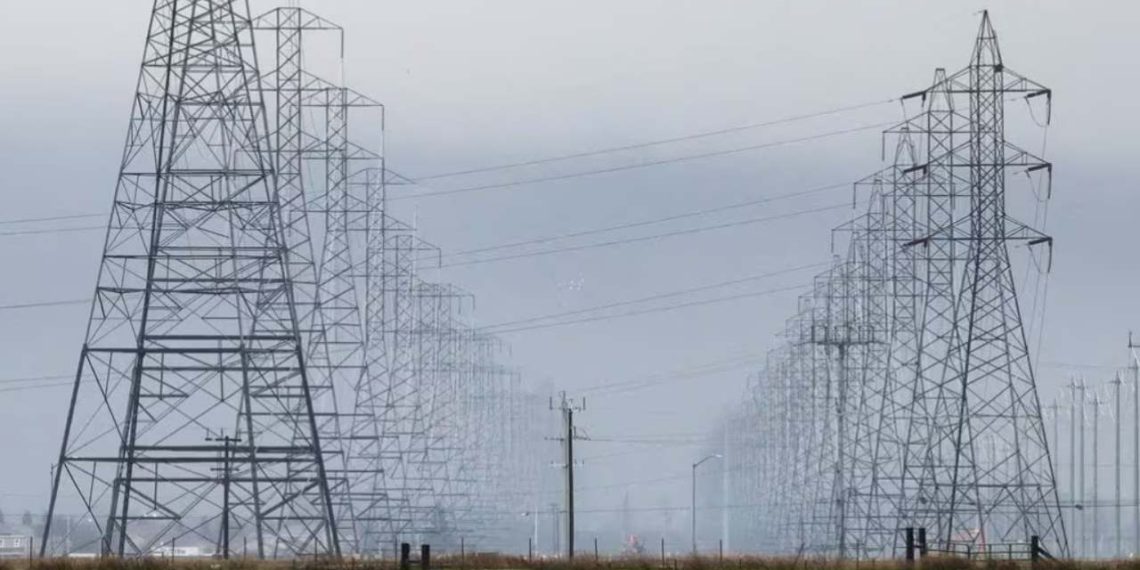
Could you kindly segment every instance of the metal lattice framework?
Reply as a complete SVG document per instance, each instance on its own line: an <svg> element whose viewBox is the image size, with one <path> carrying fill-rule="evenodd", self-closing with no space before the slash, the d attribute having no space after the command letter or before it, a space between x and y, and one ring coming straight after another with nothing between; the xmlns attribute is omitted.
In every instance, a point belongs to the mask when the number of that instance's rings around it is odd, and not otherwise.
<svg viewBox="0 0 1140 570"><path fill-rule="evenodd" d="M983 16L969 65L954 75L938 70L931 87L904 97L904 101L921 98L923 109L886 133L897 141L892 165L855 185L868 200L866 212L838 229L848 247L803 297L784 331L785 345L772 352L766 366L749 384L752 397L735 421L750 423L759 435L752 440L739 435L731 443L739 473L731 484L734 503L757 506L738 511L736 526L749 529L756 549L876 559L898 553L904 527L925 527L930 549L981 556L1019 544L1025 557L1030 536L1038 536L1046 549L1066 555L1068 548L1010 255L1012 245L1051 245L1052 239L1007 215L1006 171L1013 171L1048 181L1052 165L1006 141L1004 107L1006 98L1045 99L1046 110L1051 91L1004 66L988 13Z"/></svg>
<svg viewBox="0 0 1140 570"><path fill-rule="evenodd" d="M255 556L382 555L402 542L430 542L443 553L458 547L516 549L530 522L517 520L517 505L536 502L544 403L502 362L506 345L473 327L463 310L469 296L451 285L426 280L419 269L439 251L387 210L388 176L382 155L353 140L354 133L383 134L381 104L343 85L312 73L309 34L344 34L339 26L300 8L279 8L252 19L241 1L197 0L186 2L156 2L96 294L53 486L50 521L66 517L69 524L45 529L44 552L91 551L124 556L169 552L176 544L226 556L251 544ZM69 535L73 520L94 521L97 539L88 544ZM370 108L374 114L363 123L354 114ZM260 53L254 48L255 35L267 38Z"/></svg>
<svg viewBox="0 0 1140 570"><path fill-rule="evenodd" d="M537 432L523 429L513 437L483 438L503 423L491 413L522 388L505 380L516 376L496 361L502 344L473 329L460 318L463 294L450 285L425 282L419 270L439 249L421 239L412 227L387 213L387 176L382 157L353 142L349 135L352 109L383 108L369 97L316 76L305 67L308 33L335 33L343 46L342 27L300 8L277 8L255 19L256 28L273 33L275 69L265 75L265 84L276 106L279 163L296 172L286 180L294 187L293 215L324 240L318 252L310 365L323 381L318 410L331 476L339 530L346 553L378 554L402 541L428 541L442 550L506 540L499 530L507 507L496 506L503 483L516 493L524 487L515 474L535 457L527 453L519 463L490 464L488 458L506 454ZM523 409L501 408L509 418L523 417Z"/></svg>
<svg viewBox="0 0 1140 570"><path fill-rule="evenodd" d="M155 2L88 329L55 475L50 511L79 508L98 524L102 554L146 555L167 543L208 543L227 556L235 536L253 541L259 554L336 553L338 549L331 498L309 380L278 193L275 183L249 20L241 2ZM42 549L58 551L65 537L48 524Z"/></svg>

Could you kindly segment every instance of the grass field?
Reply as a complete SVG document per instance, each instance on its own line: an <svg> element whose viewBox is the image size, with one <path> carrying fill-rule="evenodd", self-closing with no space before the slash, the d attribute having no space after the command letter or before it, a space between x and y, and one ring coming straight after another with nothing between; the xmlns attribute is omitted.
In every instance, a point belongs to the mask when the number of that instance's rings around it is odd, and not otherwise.
<svg viewBox="0 0 1140 570"><path fill-rule="evenodd" d="M903 570L908 566L902 561L864 562L842 562L812 559L744 557L718 558L683 558L667 559L663 564L661 559L650 557L632 558L628 557L595 559L591 556L586 556L572 562L558 559L544 560L529 560L525 558L491 555L440 558L433 560L432 568L464 570L741 570ZM262 561L239 559L226 561L205 559L195 560L131 559L74 559L54 558L34 561L20 560L0 561L0 570L397 570L398 565L391 561L324 560ZM953 570L973 568L1000 570L1030 567L1030 562L997 561L970 561L958 558L939 558L931 557L914 564L917 570ZM1040 570L1140 570L1140 560L1117 561L1044 561L1037 563ZM420 570L414 564L412 570Z"/></svg>

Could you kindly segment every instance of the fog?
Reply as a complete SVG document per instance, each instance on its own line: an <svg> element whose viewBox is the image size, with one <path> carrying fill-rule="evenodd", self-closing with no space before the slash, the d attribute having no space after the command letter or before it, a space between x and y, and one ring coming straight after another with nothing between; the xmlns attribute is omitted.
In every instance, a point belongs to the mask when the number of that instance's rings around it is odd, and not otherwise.
<svg viewBox="0 0 1140 570"><path fill-rule="evenodd" d="M401 2L309 0L301 4L346 27L346 81L386 105L385 151L390 169L411 178L611 148L866 104L858 109L768 127L507 170L442 178L390 189L397 212L447 253L658 218L856 180L882 167L879 126L902 118L900 105L886 101L927 86L935 67L960 68L969 56L980 8L990 8L1006 64L1055 90L1045 157L1056 165L1047 232L1056 238L1038 371L1042 399L1051 399L1075 373L1103 382L1109 367L1126 363L1128 330L1140 326L1133 216L1140 210L1133 163L1139 154L1140 70L1130 59L1140 51L1140 7L1130 2L1089 2L767 1ZM745 381L795 307L796 285L809 283L811 268L732 288L667 299L643 307L691 306L503 334L526 383L586 398L578 423L592 439L579 443L579 529L613 529L627 495L635 526L646 536L685 536L686 512L661 509L688 505L689 470L723 413L742 397ZM4 220L105 212L110 205L150 4L142 0L35 2L6 1L0 24L0 187ZM830 257L831 228L854 214L850 208L826 208L852 200L850 188L611 234L609 240L819 209L761 223L547 255L431 269L428 276L455 283L476 296L475 322L490 325L603 305L824 262ZM49 467L58 452L68 391L59 379L4 384L5 379L67 375L73 372L87 321L85 304L0 310L0 511L46 511ZM91 230L6 235L5 230L81 228L102 222L97 218L36 225L0 224L0 306L90 297L102 245ZM418 193L555 177L590 170L610 172L416 199ZM669 159L809 137L802 141L690 160ZM782 287L782 292L702 305L694 302ZM256 0L254 13L273 5ZM557 246L594 242L568 239Z"/></svg>

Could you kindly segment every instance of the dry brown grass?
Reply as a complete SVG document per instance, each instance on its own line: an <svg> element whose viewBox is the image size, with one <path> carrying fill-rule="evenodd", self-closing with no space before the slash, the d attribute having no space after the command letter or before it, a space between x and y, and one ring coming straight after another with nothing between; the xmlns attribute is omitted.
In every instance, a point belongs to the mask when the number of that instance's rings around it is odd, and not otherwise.
<svg viewBox="0 0 1140 570"><path fill-rule="evenodd" d="M655 557L605 557L595 560L592 555L582 555L573 561L561 559L537 559L489 554L463 556L442 556L434 558L432 566L445 570L907 570L903 561L845 562L807 558L727 557L721 560L715 557L683 557L662 559ZM182 560L156 559L83 559L51 558L29 562L25 560L0 561L0 570L397 570L399 565L389 560L328 560L258 561L250 559L237 559L226 561L207 559ZM914 570L1029 570L1029 562L996 561L970 561L958 558L931 557L917 563ZM1140 570L1140 560L1086 562L1064 561L1039 563L1038 570Z"/></svg>

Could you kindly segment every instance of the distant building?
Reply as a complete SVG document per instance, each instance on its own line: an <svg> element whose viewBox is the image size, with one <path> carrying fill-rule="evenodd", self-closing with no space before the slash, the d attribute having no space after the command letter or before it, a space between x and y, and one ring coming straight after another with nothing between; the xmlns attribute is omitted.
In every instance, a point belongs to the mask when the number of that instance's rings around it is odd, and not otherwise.
<svg viewBox="0 0 1140 570"><path fill-rule="evenodd" d="M29 555L33 546L33 540L31 536L19 535L0 535L0 559L25 558Z"/></svg>
<svg viewBox="0 0 1140 570"><path fill-rule="evenodd" d="M162 546L151 550L152 556L183 558L190 558L209 557L213 553L204 551L202 547L198 546L178 546L174 547Z"/></svg>

